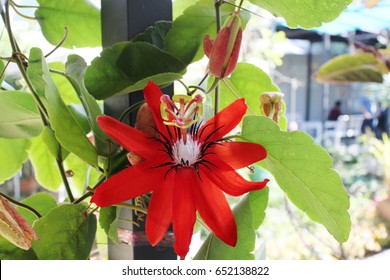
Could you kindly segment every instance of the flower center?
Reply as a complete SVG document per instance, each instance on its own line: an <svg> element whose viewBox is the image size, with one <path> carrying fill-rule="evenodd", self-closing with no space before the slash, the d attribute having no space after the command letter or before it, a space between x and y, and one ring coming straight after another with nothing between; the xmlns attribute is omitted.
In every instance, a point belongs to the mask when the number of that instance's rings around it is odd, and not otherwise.
<svg viewBox="0 0 390 280"><path fill-rule="evenodd" d="M200 150L200 146L196 140L193 140L192 136L188 135L186 143L184 142L183 138L180 139L173 145L172 150L173 159L176 164L181 165L190 166L196 163L199 159Z"/></svg>

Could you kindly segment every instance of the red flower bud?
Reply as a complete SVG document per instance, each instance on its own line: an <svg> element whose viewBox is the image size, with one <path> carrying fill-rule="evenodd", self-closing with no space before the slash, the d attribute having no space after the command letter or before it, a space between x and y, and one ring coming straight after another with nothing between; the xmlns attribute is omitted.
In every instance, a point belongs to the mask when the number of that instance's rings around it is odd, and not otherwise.
<svg viewBox="0 0 390 280"><path fill-rule="evenodd" d="M218 33L215 41L210 39L209 35L205 35L203 45L204 51L207 57L209 57L209 64L208 66L210 74L220 79L226 77L232 73L236 66L238 58L242 37L242 31L241 20L238 12L235 11L228 17L220 31Z"/></svg>
<svg viewBox="0 0 390 280"><path fill-rule="evenodd" d="M0 235L5 238L16 246L25 250L29 250L32 245L31 241L39 239L37 235L33 229L27 222L10 204L4 197L0 196Z"/></svg>

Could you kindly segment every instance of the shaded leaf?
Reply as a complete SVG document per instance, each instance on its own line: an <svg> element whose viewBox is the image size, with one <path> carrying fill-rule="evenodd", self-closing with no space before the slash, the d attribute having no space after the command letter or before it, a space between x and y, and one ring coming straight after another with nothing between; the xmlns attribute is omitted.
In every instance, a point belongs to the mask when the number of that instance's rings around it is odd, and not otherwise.
<svg viewBox="0 0 390 280"><path fill-rule="evenodd" d="M350 207L348 195L344 187L340 177L336 171L332 169L333 162L331 157L321 146L314 144L314 140L307 134L299 131L291 132L285 132L281 131L274 121L265 117L247 116L243 120L242 138L248 141L255 143L260 144L266 148L268 154L266 159L261 162L261 166L267 169L274 177L280 187L297 207L306 213L310 219L323 225L334 237L338 242L345 242L348 238L351 227L351 221L347 210Z"/></svg>
<svg viewBox="0 0 390 280"><path fill-rule="evenodd" d="M337 83L360 82L372 82L383 83L383 74L388 73L388 70L383 62L381 61L371 53L361 52L362 53L340 55L328 61L320 67L315 76L316 80L323 83Z"/></svg>
<svg viewBox="0 0 390 280"><path fill-rule="evenodd" d="M302 1L290 0L248 0L252 3L267 10L277 17L283 17L286 21L289 27L294 28L298 27L307 28L311 28L321 26L323 22L329 22L337 18L342 11L353 1L351 0L335 0L331 1L323 0L306 0Z"/></svg>
<svg viewBox="0 0 390 280"><path fill-rule="evenodd" d="M162 86L170 84L176 79L181 77L178 73L182 72L186 66L172 55L159 49L154 46L144 42L121 42L109 48L104 49L100 56L92 61L85 74L85 85L90 94L97 99L104 99L114 95L128 93L133 90L136 83L143 80L153 80L157 85ZM158 79L155 78L157 74Z"/></svg>
<svg viewBox="0 0 390 280"><path fill-rule="evenodd" d="M0 184L7 180L11 178L22 168L22 164L27 160L28 156L27 150L28 150L32 142L28 139L12 139L0 138Z"/></svg>
<svg viewBox="0 0 390 280"><path fill-rule="evenodd" d="M78 260L84 260L88 258L92 247L96 231L96 219L95 215L86 213L86 207L83 205L64 204L52 209L48 214L37 221L34 228L40 239L33 242L33 249L39 259Z"/></svg>
<svg viewBox="0 0 390 280"><path fill-rule="evenodd" d="M58 142L52 140L48 134L50 132L45 129L41 136L36 138L32 140L32 144L29 153L30 160L34 169L35 173L35 177L38 183L43 187L54 192L58 191L60 187L62 182L61 175L58 168L56 161L56 156L58 152Z"/></svg>
<svg viewBox="0 0 390 280"><path fill-rule="evenodd" d="M15 246L0 236L0 260L36 260L37 258L33 249L26 251L19 248ZM57 203L53 196L47 193L37 193L21 201L21 202L32 207L36 210L43 216L47 214L50 210L56 207ZM21 207L17 206L16 209L26 220L30 225L33 225L34 221L38 219L36 216L29 211Z"/></svg>
<svg viewBox="0 0 390 280"><path fill-rule="evenodd" d="M34 101L32 95L28 93L19 91L5 91L0 94L0 137L9 138L30 138L38 136L41 132L43 127L42 122Z"/></svg>
<svg viewBox="0 0 390 280"><path fill-rule="evenodd" d="M118 243L119 242L118 233L118 221L120 212L120 208L113 206L108 206L110 207L105 207L100 209L99 221L100 225L104 230L107 235L114 243Z"/></svg>
<svg viewBox="0 0 390 280"><path fill-rule="evenodd" d="M87 0L58 0L54 1L50 0L37 0L39 7L35 12L35 16L40 24L42 32L45 37L51 44L56 45L61 41L65 34L65 28L68 27L68 34L65 41L62 45L62 47L70 48L77 47L96 47L101 45L101 32L100 11Z"/></svg>
<svg viewBox="0 0 390 280"><path fill-rule="evenodd" d="M108 138L105 133L101 129L96 120L97 116L101 115L103 114L97 102L89 93L85 87L84 81L84 77L87 65L82 57L75 55L70 55L67 60L65 72L68 79L73 86L76 91L86 113L88 121L93 133L94 137L95 145L97 149L99 155L104 156L108 156L109 152L107 142L104 140Z"/></svg>
<svg viewBox="0 0 390 280"><path fill-rule="evenodd" d="M35 87L39 87L43 91L47 101L47 111L50 119L50 123L56 138L63 147L69 151L74 153L86 162L93 166L97 166L97 155L95 147L91 143L80 126L72 115L62 99L50 75L48 67L43 57L42 51L37 48L33 48L30 52L28 74L32 81Z"/></svg>
<svg viewBox="0 0 390 280"><path fill-rule="evenodd" d="M164 49L165 41L167 34L171 28L172 26L172 22L166 21L159 21L155 23L154 22L153 26L148 27L144 32L134 37L131 41L132 42L145 42L153 45L158 48L162 50Z"/></svg>
<svg viewBox="0 0 390 280"><path fill-rule="evenodd" d="M216 38L216 21L214 3L213 1L205 0L200 0L193 5L187 8L182 15L175 19L172 27L167 36L165 46L165 50L173 54L187 64L203 58L203 50L202 48L204 35L209 34L211 38ZM222 5L221 10L222 22L224 22L227 17L234 9L234 7L227 5ZM241 18L244 26L250 17L249 13L241 13Z"/></svg>
<svg viewBox="0 0 390 280"><path fill-rule="evenodd" d="M250 193L243 197L240 201L234 208L233 212L237 225L238 240L236 246L232 247L219 240L212 232L207 238L194 258L198 260L253 260L254 256L253 252L255 248L256 235L255 233L256 229L260 226L265 216L265 210L268 204L268 197L269 189L267 188L262 190Z"/></svg>

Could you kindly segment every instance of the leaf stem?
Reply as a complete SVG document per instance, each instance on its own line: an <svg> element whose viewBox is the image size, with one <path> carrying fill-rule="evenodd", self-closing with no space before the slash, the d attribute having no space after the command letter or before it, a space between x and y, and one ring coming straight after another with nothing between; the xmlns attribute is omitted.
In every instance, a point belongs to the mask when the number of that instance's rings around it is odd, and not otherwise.
<svg viewBox="0 0 390 280"><path fill-rule="evenodd" d="M75 202L73 201L75 200L70 187L66 174L63 164L62 151L62 147L59 143L58 145L58 153L56 158L56 162L61 175L62 180L64 184L68 197L71 203Z"/></svg>
<svg viewBox="0 0 390 280"><path fill-rule="evenodd" d="M0 195L12 203L21 207L33 213L37 218L41 218L42 216L39 212L30 206L18 201L7 195L1 192L0 191Z"/></svg>

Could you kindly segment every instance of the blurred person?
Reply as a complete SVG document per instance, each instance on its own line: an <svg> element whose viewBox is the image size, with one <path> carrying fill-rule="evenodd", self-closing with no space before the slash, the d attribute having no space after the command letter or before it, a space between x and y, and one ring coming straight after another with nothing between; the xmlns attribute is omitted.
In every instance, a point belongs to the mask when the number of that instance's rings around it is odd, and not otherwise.
<svg viewBox="0 0 390 280"><path fill-rule="evenodd" d="M373 122L373 115L371 109L371 103L368 97L363 95L359 99L359 107L364 117L361 128L361 132L364 133L368 130L374 131Z"/></svg>
<svg viewBox="0 0 390 280"><path fill-rule="evenodd" d="M328 120L335 121L336 121L341 114L342 114L341 109L341 101L339 100L337 101L336 101L333 107L329 113L328 118Z"/></svg>
<svg viewBox="0 0 390 280"><path fill-rule="evenodd" d="M376 114L377 122L375 128L375 132L376 136L378 139L382 139L382 134L384 133L388 134L388 108L387 106L383 108L381 103L379 101L376 106L377 106L376 110Z"/></svg>

